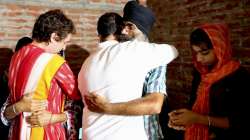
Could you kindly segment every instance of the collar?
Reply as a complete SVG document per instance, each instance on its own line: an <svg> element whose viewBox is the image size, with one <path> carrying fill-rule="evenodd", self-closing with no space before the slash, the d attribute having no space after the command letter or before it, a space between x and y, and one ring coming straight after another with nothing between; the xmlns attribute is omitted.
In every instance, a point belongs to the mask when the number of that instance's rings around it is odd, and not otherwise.
<svg viewBox="0 0 250 140"><path fill-rule="evenodd" d="M117 40L110 40L106 41L99 43L98 47L103 48L110 46L111 46L115 45L119 43Z"/></svg>

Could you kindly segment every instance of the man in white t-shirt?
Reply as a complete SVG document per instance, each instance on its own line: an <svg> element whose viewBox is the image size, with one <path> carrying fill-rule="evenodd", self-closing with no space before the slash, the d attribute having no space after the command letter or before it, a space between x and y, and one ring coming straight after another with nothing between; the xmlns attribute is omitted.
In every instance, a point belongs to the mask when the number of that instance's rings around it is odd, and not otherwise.
<svg viewBox="0 0 250 140"><path fill-rule="evenodd" d="M164 139L162 128L165 128L163 123L160 126L160 118L159 113L166 113L166 102L164 104L164 100L166 101L167 93L166 90L166 78L167 70L166 66L160 66L149 71L146 76L144 82L142 94L142 98L139 98L125 102L117 103L113 104L108 102L103 98L95 94L89 94L92 96L87 96L89 101L88 103L92 105L88 109L94 112L110 114L117 115L144 115L144 126L148 136L148 140L160 140ZM139 41L143 41L148 42L148 37L152 27L156 19L153 11L149 8L142 5L146 1L140 0L135 1L130 1L125 4L123 11L123 18L125 26L122 32L124 34L131 40L135 39ZM168 119L165 118L161 120Z"/></svg>
<svg viewBox="0 0 250 140"><path fill-rule="evenodd" d="M106 13L99 18L97 28L101 43L99 45L98 49L92 53L90 55L86 60L83 65L78 76L79 88L83 97L88 95L90 92L94 92L99 96L105 97L110 103L117 103L129 101L135 99L140 98L145 77L148 71L159 66L167 64L177 57L178 54L176 49L172 46L165 44L155 44L143 42L140 42L136 40L119 43L122 38L121 32L123 25L122 17L115 13ZM147 140L147 136L144 127L143 116L128 116L96 113L89 111L87 107L91 107L91 103L83 109L83 140L121 140L126 139ZM84 102L88 102L88 100L84 100Z"/></svg>

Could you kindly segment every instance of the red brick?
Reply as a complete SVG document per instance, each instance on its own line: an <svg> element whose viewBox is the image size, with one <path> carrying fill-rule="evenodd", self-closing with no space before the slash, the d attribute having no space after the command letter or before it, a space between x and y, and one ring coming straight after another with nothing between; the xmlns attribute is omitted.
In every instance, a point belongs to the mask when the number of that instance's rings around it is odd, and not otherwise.
<svg viewBox="0 0 250 140"><path fill-rule="evenodd" d="M238 0L233 1L221 0L204 0L196 1L192 0L176 1L162 1L148 0L148 5L152 8L155 13L157 21L150 36L152 41L160 42L171 43L175 45L179 51L179 58L168 66L168 77L167 81L169 90L168 93L172 92L170 93L181 95L185 95L190 89L192 77L191 73L192 61L191 53L188 49L189 41L189 35L194 28L204 23L215 22L226 22L229 27L232 39L232 45L235 51L234 50L235 57L240 59L246 68L247 67L250 71L250 52L249 48L250 44L250 19L249 0L240 1ZM185 98L182 98L179 100L185 100ZM184 102L186 101L179 101Z"/></svg>

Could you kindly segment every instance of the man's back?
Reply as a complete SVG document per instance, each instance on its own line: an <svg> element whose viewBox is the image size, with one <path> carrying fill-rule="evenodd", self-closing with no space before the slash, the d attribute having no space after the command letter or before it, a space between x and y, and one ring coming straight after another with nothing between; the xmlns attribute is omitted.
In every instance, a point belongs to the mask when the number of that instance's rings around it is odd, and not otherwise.
<svg viewBox="0 0 250 140"><path fill-rule="evenodd" d="M78 78L79 80L80 90L82 94L88 94L88 92L96 92L100 95L106 97L108 101L114 103L127 101L141 97L143 83L146 73L151 69L161 65L165 65L176 57L175 50L171 47L167 45L159 45L155 47L151 44L135 41L131 41L118 44L118 42L111 41L107 41L100 44L101 48L90 56L84 63ZM142 116L121 116L107 115L91 112L85 107L83 114L83 133L84 139L105 139L109 140L116 139L138 139L142 140L147 138L144 128Z"/></svg>

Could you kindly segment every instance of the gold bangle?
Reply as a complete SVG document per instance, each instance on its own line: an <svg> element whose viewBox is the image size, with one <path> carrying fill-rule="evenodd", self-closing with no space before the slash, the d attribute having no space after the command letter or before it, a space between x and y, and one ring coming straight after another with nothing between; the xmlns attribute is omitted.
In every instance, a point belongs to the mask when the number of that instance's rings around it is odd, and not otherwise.
<svg viewBox="0 0 250 140"><path fill-rule="evenodd" d="M209 129L211 125L211 120L209 116L207 116L208 124Z"/></svg>
<svg viewBox="0 0 250 140"><path fill-rule="evenodd" d="M62 112L65 114L66 118L63 122L63 123L67 122L68 118L69 120L69 115L66 111Z"/></svg>
<svg viewBox="0 0 250 140"><path fill-rule="evenodd" d="M15 105L12 105L13 113L14 111L15 115L19 114L16 112Z"/></svg>
<svg viewBox="0 0 250 140"><path fill-rule="evenodd" d="M49 124L51 124L51 120L53 115L51 112L50 121L49 119Z"/></svg>

